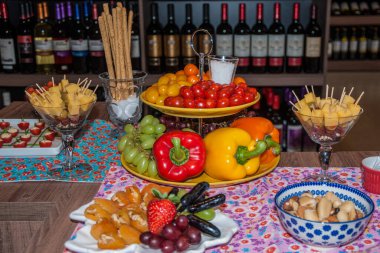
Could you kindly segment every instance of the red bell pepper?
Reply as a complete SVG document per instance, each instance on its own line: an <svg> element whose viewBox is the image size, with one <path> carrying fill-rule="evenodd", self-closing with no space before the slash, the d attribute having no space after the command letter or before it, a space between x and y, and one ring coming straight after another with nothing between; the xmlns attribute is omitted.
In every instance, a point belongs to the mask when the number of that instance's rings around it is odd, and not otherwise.
<svg viewBox="0 0 380 253"><path fill-rule="evenodd" d="M156 160L158 174L163 178L170 181L182 182L190 178L195 177L202 173L206 155L206 149L202 137L196 133L181 131L172 131L162 135L154 144L153 149L153 154Z"/></svg>

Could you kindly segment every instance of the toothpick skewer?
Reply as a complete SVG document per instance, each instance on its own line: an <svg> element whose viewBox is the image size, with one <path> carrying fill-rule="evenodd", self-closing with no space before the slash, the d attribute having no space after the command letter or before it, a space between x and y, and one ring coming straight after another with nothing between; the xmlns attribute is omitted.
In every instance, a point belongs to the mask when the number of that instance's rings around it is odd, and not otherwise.
<svg viewBox="0 0 380 253"><path fill-rule="evenodd" d="M294 95L298 102L302 109L302 106L298 97L294 91L293 89L292 91L293 95Z"/></svg>
<svg viewBox="0 0 380 253"><path fill-rule="evenodd" d="M364 94L364 90L360 95L358 99L356 100L355 105L357 105L361 99Z"/></svg>
<svg viewBox="0 0 380 253"><path fill-rule="evenodd" d="M94 95L96 91L97 90L99 85L97 85L93 91L91 95Z"/></svg>
<svg viewBox="0 0 380 253"><path fill-rule="evenodd" d="M66 80L66 74L64 74L63 79L64 80Z"/></svg>
<svg viewBox="0 0 380 253"><path fill-rule="evenodd" d="M351 95L354 89L354 87L352 87L348 95L348 96L352 96Z"/></svg>
<svg viewBox="0 0 380 253"><path fill-rule="evenodd" d="M309 93L308 86L306 84L305 86L307 93Z"/></svg>
<svg viewBox="0 0 380 253"><path fill-rule="evenodd" d="M326 88L326 92L325 99L329 98L328 97L329 90L329 86L327 83Z"/></svg>
<svg viewBox="0 0 380 253"><path fill-rule="evenodd" d="M80 92L84 93L86 90L86 88L87 90L90 85L92 81L91 79L86 85L87 86L83 86L83 90Z"/></svg>
<svg viewBox="0 0 380 253"><path fill-rule="evenodd" d="M52 77L52 81L53 87L55 86L54 77Z"/></svg>
<svg viewBox="0 0 380 253"><path fill-rule="evenodd" d="M311 87L312 92L314 95L315 97L315 94L314 89L312 84Z"/></svg>
<svg viewBox="0 0 380 253"><path fill-rule="evenodd" d="M78 84L79 86L83 84L82 83L86 82L88 79L87 77L84 79Z"/></svg>
<svg viewBox="0 0 380 253"><path fill-rule="evenodd" d="M332 87L331 92L331 101L333 99L334 87Z"/></svg>
<svg viewBox="0 0 380 253"><path fill-rule="evenodd" d="M339 105L341 105L343 101L345 95L345 91L344 89L342 93L339 101Z"/></svg>
<svg viewBox="0 0 380 253"><path fill-rule="evenodd" d="M81 80L81 78L78 78L77 84L78 86Z"/></svg>
<svg viewBox="0 0 380 253"><path fill-rule="evenodd" d="M288 102L293 105L299 112L300 109L291 101Z"/></svg>

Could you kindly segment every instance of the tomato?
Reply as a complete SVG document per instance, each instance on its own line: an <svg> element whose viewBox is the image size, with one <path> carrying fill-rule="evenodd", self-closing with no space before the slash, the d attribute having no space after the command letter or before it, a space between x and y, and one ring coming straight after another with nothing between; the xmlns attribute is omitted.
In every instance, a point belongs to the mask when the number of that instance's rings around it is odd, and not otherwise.
<svg viewBox="0 0 380 253"><path fill-rule="evenodd" d="M22 119L21 122L20 122L17 124L18 126L21 130L25 130L29 128L29 122L27 122Z"/></svg>
<svg viewBox="0 0 380 253"><path fill-rule="evenodd" d="M19 141L21 140L18 141L15 143L13 145L14 148L25 148L27 146L27 142L23 141Z"/></svg>
<svg viewBox="0 0 380 253"><path fill-rule="evenodd" d="M28 134L24 134L20 136L20 138L22 141L29 142L30 141L32 136L30 135L32 134L26 133Z"/></svg>
<svg viewBox="0 0 380 253"><path fill-rule="evenodd" d="M209 89L210 85L211 85L210 81L207 81L205 80L197 83L200 85L203 90L205 90Z"/></svg>
<svg viewBox="0 0 380 253"><path fill-rule="evenodd" d="M9 122L2 120L0 123L0 127L1 129L5 129L9 127L10 126L10 122Z"/></svg>
<svg viewBox="0 0 380 253"><path fill-rule="evenodd" d="M236 106L244 104L244 99L241 95L235 94L236 95L232 95L229 100L230 104L230 106Z"/></svg>
<svg viewBox="0 0 380 253"><path fill-rule="evenodd" d="M244 90L247 89L248 85L244 82L242 82L237 85L237 86L244 89Z"/></svg>
<svg viewBox="0 0 380 253"><path fill-rule="evenodd" d="M199 80L199 79L200 78L195 75L191 75L189 76L188 76L186 81L192 84L196 84Z"/></svg>
<svg viewBox="0 0 380 253"><path fill-rule="evenodd" d="M177 76L180 75L184 75L185 74L184 70L180 70L175 73Z"/></svg>
<svg viewBox="0 0 380 253"><path fill-rule="evenodd" d="M43 148L47 147L51 147L52 145L52 141L48 140L43 140L39 142L39 146Z"/></svg>
<svg viewBox="0 0 380 253"><path fill-rule="evenodd" d="M49 88L54 86L52 81L49 81L47 84L47 85Z"/></svg>
<svg viewBox="0 0 380 253"><path fill-rule="evenodd" d="M199 72L199 71L196 65L192 64L187 64L184 69L184 73L188 76L194 75L195 77Z"/></svg>
<svg viewBox="0 0 380 253"><path fill-rule="evenodd" d="M55 132L51 131L48 132L44 134L44 138L47 140L52 141L55 139Z"/></svg>
<svg viewBox="0 0 380 253"><path fill-rule="evenodd" d="M175 96L173 97L169 97L165 99L164 103L166 106L177 107L183 107L183 98L179 96Z"/></svg>
<svg viewBox="0 0 380 253"><path fill-rule="evenodd" d="M181 87L180 91L180 95L185 99L192 99L194 98L194 94L191 88L192 87L184 86L182 87Z"/></svg>
<svg viewBox="0 0 380 253"><path fill-rule="evenodd" d="M234 78L233 83L235 84L246 83L245 79L241 77L238 76Z"/></svg>
<svg viewBox="0 0 380 253"><path fill-rule="evenodd" d="M229 99L227 98L219 98L217 101L217 107L220 108L228 107L229 105Z"/></svg>
<svg viewBox="0 0 380 253"><path fill-rule="evenodd" d="M228 87L224 87L218 91L218 98L228 98L230 97L232 93L232 89Z"/></svg>
<svg viewBox="0 0 380 253"><path fill-rule="evenodd" d="M12 136L12 135L8 133L4 133L0 135L0 137L4 143L9 143L11 142L13 137Z"/></svg>
<svg viewBox="0 0 380 253"><path fill-rule="evenodd" d="M168 86L167 93L168 96L178 96L180 93L180 86L176 84L172 84Z"/></svg>
<svg viewBox="0 0 380 253"><path fill-rule="evenodd" d="M207 98L209 99L206 99L206 108L215 108L217 104L216 100L211 98Z"/></svg>
<svg viewBox="0 0 380 253"><path fill-rule="evenodd" d="M243 95L244 101L244 103L248 103L253 102L255 98L254 94L250 92L246 92L244 96Z"/></svg>
<svg viewBox="0 0 380 253"><path fill-rule="evenodd" d="M34 93L35 91L36 90L32 87L28 87L30 88L27 88L27 92L30 94Z"/></svg>
<svg viewBox="0 0 380 253"><path fill-rule="evenodd" d="M44 129L45 127L45 122L43 121L39 121L35 123L34 126L40 128L40 129Z"/></svg>
<svg viewBox="0 0 380 253"><path fill-rule="evenodd" d="M206 108L206 100L203 98L196 98L194 102L195 102L195 108Z"/></svg>
<svg viewBox="0 0 380 253"><path fill-rule="evenodd" d="M193 92L195 98L204 98L205 96L204 91L201 86L202 85L196 84L191 87L191 88Z"/></svg>
<svg viewBox="0 0 380 253"><path fill-rule="evenodd" d="M159 98L159 93L157 88L155 87L150 87L146 90L145 94L145 98L148 102L152 103L156 103L158 96Z"/></svg>
<svg viewBox="0 0 380 253"><path fill-rule="evenodd" d="M184 99L183 104L185 108L195 108L195 104L194 99L193 99L187 98L189 99Z"/></svg>
<svg viewBox="0 0 380 253"><path fill-rule="evenodd" d="M19 131L18 130L18 129L11 127L8 129L8 133L11 134L12 137L16 137L17 136Z"/></svg>
<svg viewBox="0 0 380 253"><path fill-rule="evenodd" d="M244 88L240 87L236 87L238 88L235 88L233 94L236 94L242 96L243 98L245 93Z"/></svg>
<svg viewBox="0 0 380 253"><path fill-rule="evenodd" d="M254 97L256 97L257 91L257 89L252 87L248 87L247 90L247 92L250 92L254 94Z"/></svg>
<svg viewBox="0 0 380 253"><path fill-rule="evenodd" d="M218 91L223 87L221 85L216 83L213 83L211 84L209 89L216 91Z"/></svg>
<svg viewBox="0 0 380 253"><path fill-rule="evenodd" d="M30 132L34 135L39 135L41 133L41 129L37 127L34 127L30 129Z"/></svg>
<svg viewBox="0 0 380 253"><path fill-rule="evenodd" d="M217 91L209 89L208 89L204 91L205 95L205 98L208 99L215 99L213 100L217 99L218 95Z"/></svg>

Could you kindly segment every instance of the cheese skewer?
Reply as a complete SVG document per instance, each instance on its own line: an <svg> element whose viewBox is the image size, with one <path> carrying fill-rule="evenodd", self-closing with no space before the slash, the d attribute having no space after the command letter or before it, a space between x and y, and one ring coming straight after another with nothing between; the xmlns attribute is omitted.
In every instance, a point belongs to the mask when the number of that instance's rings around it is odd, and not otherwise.
<svg viewBox="0 0 380 253"><path fill-rule="evenodd" d="M99 85L97 85L93 91L91 95L94 95L96 91L97 90Z"/></svg>
<svg viewBox="0 0 380 253"><path fill-rule="evenodd" d="M301 109L299 108L291 101L288 102L293 105L298 111Z"/></svg>
<svg viewBox="0 0 380 253"><path fill-rule="evenodd" d="M328 97L329 90L329 86L330 85L326 84L326 92L325 99L329 98Z"/></svg>
<svg viewBox="0 0 380 253"><path fill-rule="evenodd" d="M314 95L315 97L315 94L314 89L312 84L311 87L312 92Z"/></svg>
<svg viewBox="0 0 380 253"><path fill-rule="evenodd" d="M339 105L341 105L343 101L343 99L345 95L345 90L343 90L343 91L340 98L339 103Z"/></svg>
<svg viewBox="0 0 380 253"><path fill-rule="evenodd" d="M78 84L79 86L82 85L83 82L87 82L88 78L87 77L84 79Z"/></svg>
<svg viewBox="0 0 380 253"><path fill-rule="evenodd" d="M355 105L357 105L361 99L364 94L364 90L360 95L358 99L356 100Z"/></svg>
<svg viewBox="0 0 380 253"><path fill-rule="evenodd" d="M91 79L87 84L88 85L84 86L83 90L80 92L85 93L86 89L88 89L88 88L90 85L92 81Z"/></svg>
<svg viewBox="0 0 380 253"><path fill-rule="evenodd" d="M78 86L81 81L81 78L78 78L77 84Z"/></svg>
<svg viewBox="0 0 380 253"><path fill-rule="evenodd" d="M354 87L352 87L348 95L348 96L352 96L351 95L354 89Z"/></svg>
<svg viewBox="0 0 380 253"><path fill-rule="evenodd" d="M305 86L307 93L310 93L308 89L308 86L306 84Z"/></svg>

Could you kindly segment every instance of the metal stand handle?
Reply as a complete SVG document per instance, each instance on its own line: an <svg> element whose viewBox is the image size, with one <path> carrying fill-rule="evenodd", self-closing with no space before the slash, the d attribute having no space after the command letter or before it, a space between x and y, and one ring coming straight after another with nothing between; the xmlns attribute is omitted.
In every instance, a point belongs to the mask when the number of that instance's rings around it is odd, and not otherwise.
<svg viewBox="0 0 380 253"><path fill-rule="evenodd" d="M204 64L204 58L209 55L212 51L213 47L213 40L212 36L207 30L203 29L199 29L195 31L194 31L192 35L191 44L190 44L192 49L194 52L199 58L199 67L200 77L199 77L201 81L203 80ZM198 52L195 48L194 43L194 39L195 35L199 32L203 32L207 34L210 38L211 44L210 50L207 52Z"/></svg>

